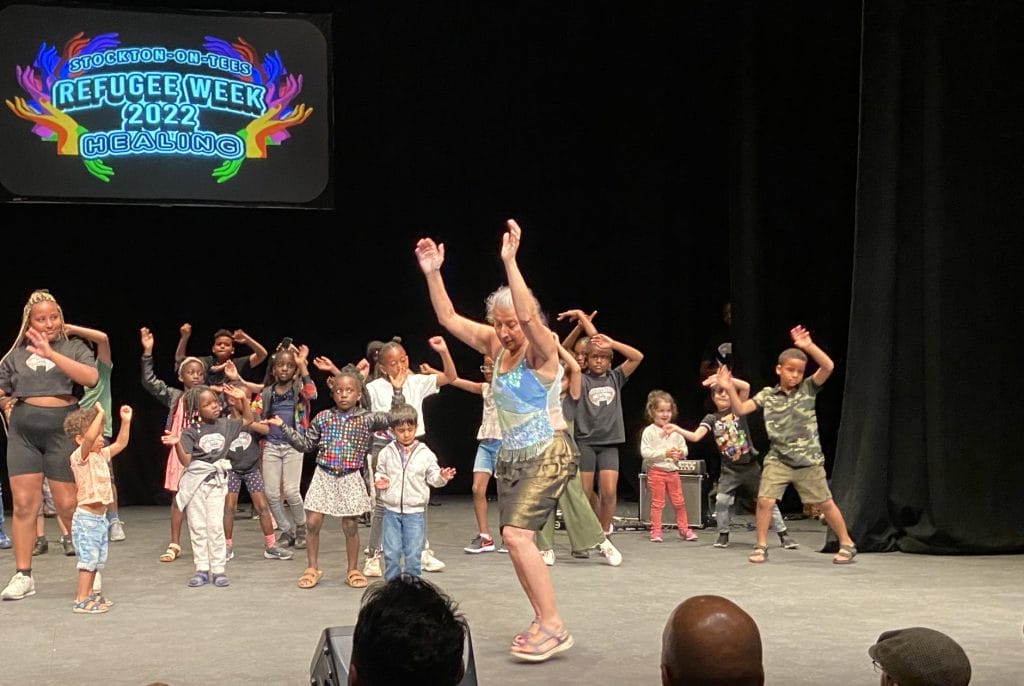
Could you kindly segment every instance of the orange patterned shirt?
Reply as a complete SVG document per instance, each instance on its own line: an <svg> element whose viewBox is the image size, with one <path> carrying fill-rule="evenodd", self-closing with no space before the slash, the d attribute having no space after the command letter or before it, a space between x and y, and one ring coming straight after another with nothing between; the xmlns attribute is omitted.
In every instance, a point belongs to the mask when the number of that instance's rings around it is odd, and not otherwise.
<svg viewBox="0 0 1024 686"><path fill-rule="evenodd" d="M77 488L77 501L79 505L86 505L97 504L106 505L113 502L113 493L109 462L111 458L109 447L105 447L98 453L94 452L87 454L83 459L81 445L75 449L70 458L71 465Z"/></svg>

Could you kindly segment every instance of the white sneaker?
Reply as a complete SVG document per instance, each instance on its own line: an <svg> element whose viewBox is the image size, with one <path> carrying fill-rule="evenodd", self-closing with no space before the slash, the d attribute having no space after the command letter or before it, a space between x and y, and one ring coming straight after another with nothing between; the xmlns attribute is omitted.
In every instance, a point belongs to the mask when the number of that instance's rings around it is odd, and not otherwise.
<svg viewBox="0 0 1024 686"><path fill-rule="evenodd" d="M93 593L102 593L102 579L101 574L98 570L95 575L93 583L92 588Z"/></svg>
<svg viewBox="0 0 1024 686"><path fill-rule="evenodd" d="M123 524L119 519L114 519L109 526L109 540L112 542L117 542L124 541L126 537Z"/></svg>
<svg viewBox="0 0 1024 686"><path fill-rule="evenodd" d="M34 583L34 579L17 571L7 586L0 594L0 599L5 600L17 600L36 594Z"/></svg>
<svg viewBox="0 0 1024 686"><path fill-rule="evenodd" d="M622 555L612 543L607 539L598 546L599 551L607 560L609 565L615 567L621 565L622 561Z"/></svg>
<svg viewBox="0 0 1024 686"><path fill-rule="evenodd" d="M381 577L382 573L381 556L379 552L366 559L363 570L363 575L366 577Z"/></svg>
<svg viewBox="0 0 1024 686"><path fill-rule="evenodd" d="M541 551L541 556L544 562L548 566L553 566L555 563L555 554L553 549L550 549Z"/></svg>
<svg viewBox="0 0 1024 686"><path fill-rule="evenodd" d="M424 571L431 572L438 572L442 570L446 567L446 564L435 557L432 550L428 549L424 549L421 555L421 566Z"/></svg>

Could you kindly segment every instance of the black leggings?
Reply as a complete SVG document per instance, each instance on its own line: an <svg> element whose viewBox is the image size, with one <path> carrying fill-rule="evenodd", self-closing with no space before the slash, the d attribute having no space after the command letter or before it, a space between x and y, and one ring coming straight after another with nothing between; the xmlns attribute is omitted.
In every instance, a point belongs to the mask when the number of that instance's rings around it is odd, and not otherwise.
<svg viewBox="0 0 1024 686"><path fill-rule="evenodd" d="M72 412L78 409L78 403L62 407L39 407L18 401L12 409L8 428L7 457L8 472L10 476L41 473L49 480L61 482L75 482L69 460L76 446L73 440L65 434L63 426L65 418Z"/></svg>

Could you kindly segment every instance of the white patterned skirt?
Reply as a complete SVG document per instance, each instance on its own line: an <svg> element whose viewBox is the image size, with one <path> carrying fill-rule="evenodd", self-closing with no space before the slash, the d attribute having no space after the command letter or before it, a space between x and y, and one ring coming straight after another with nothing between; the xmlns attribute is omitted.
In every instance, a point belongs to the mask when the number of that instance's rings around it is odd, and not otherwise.
<svg viewBox="0 0 1024 686"><path fill-rule="evenodd" d="M332 475L317 466L304 500L304 506L306 510L336 517L357 517L371 510L372 506L362 474L358 471L338 476Z"/></svg>

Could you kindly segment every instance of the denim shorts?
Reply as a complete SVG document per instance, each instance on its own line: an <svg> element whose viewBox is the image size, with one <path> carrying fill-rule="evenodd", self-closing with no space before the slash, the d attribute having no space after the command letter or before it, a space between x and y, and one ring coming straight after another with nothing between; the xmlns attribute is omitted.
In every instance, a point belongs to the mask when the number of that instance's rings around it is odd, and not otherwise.
<svg viewBox="0 0 1024 686"><path fill-rule="evenodd" d="M71 535L78 557L78 570L95 571L103 568L108 556L108 522L105 514L95 514L77 507L72 518Z"/></svg>
<svg viewBox="0 0 1024 686"><path fill-rule="evenodd" d="M476 453L473 469L473 472L484 472L493 475L495 468L496 458L497 454L501 447L501 439L483 439L479 443Z"/></svg>

